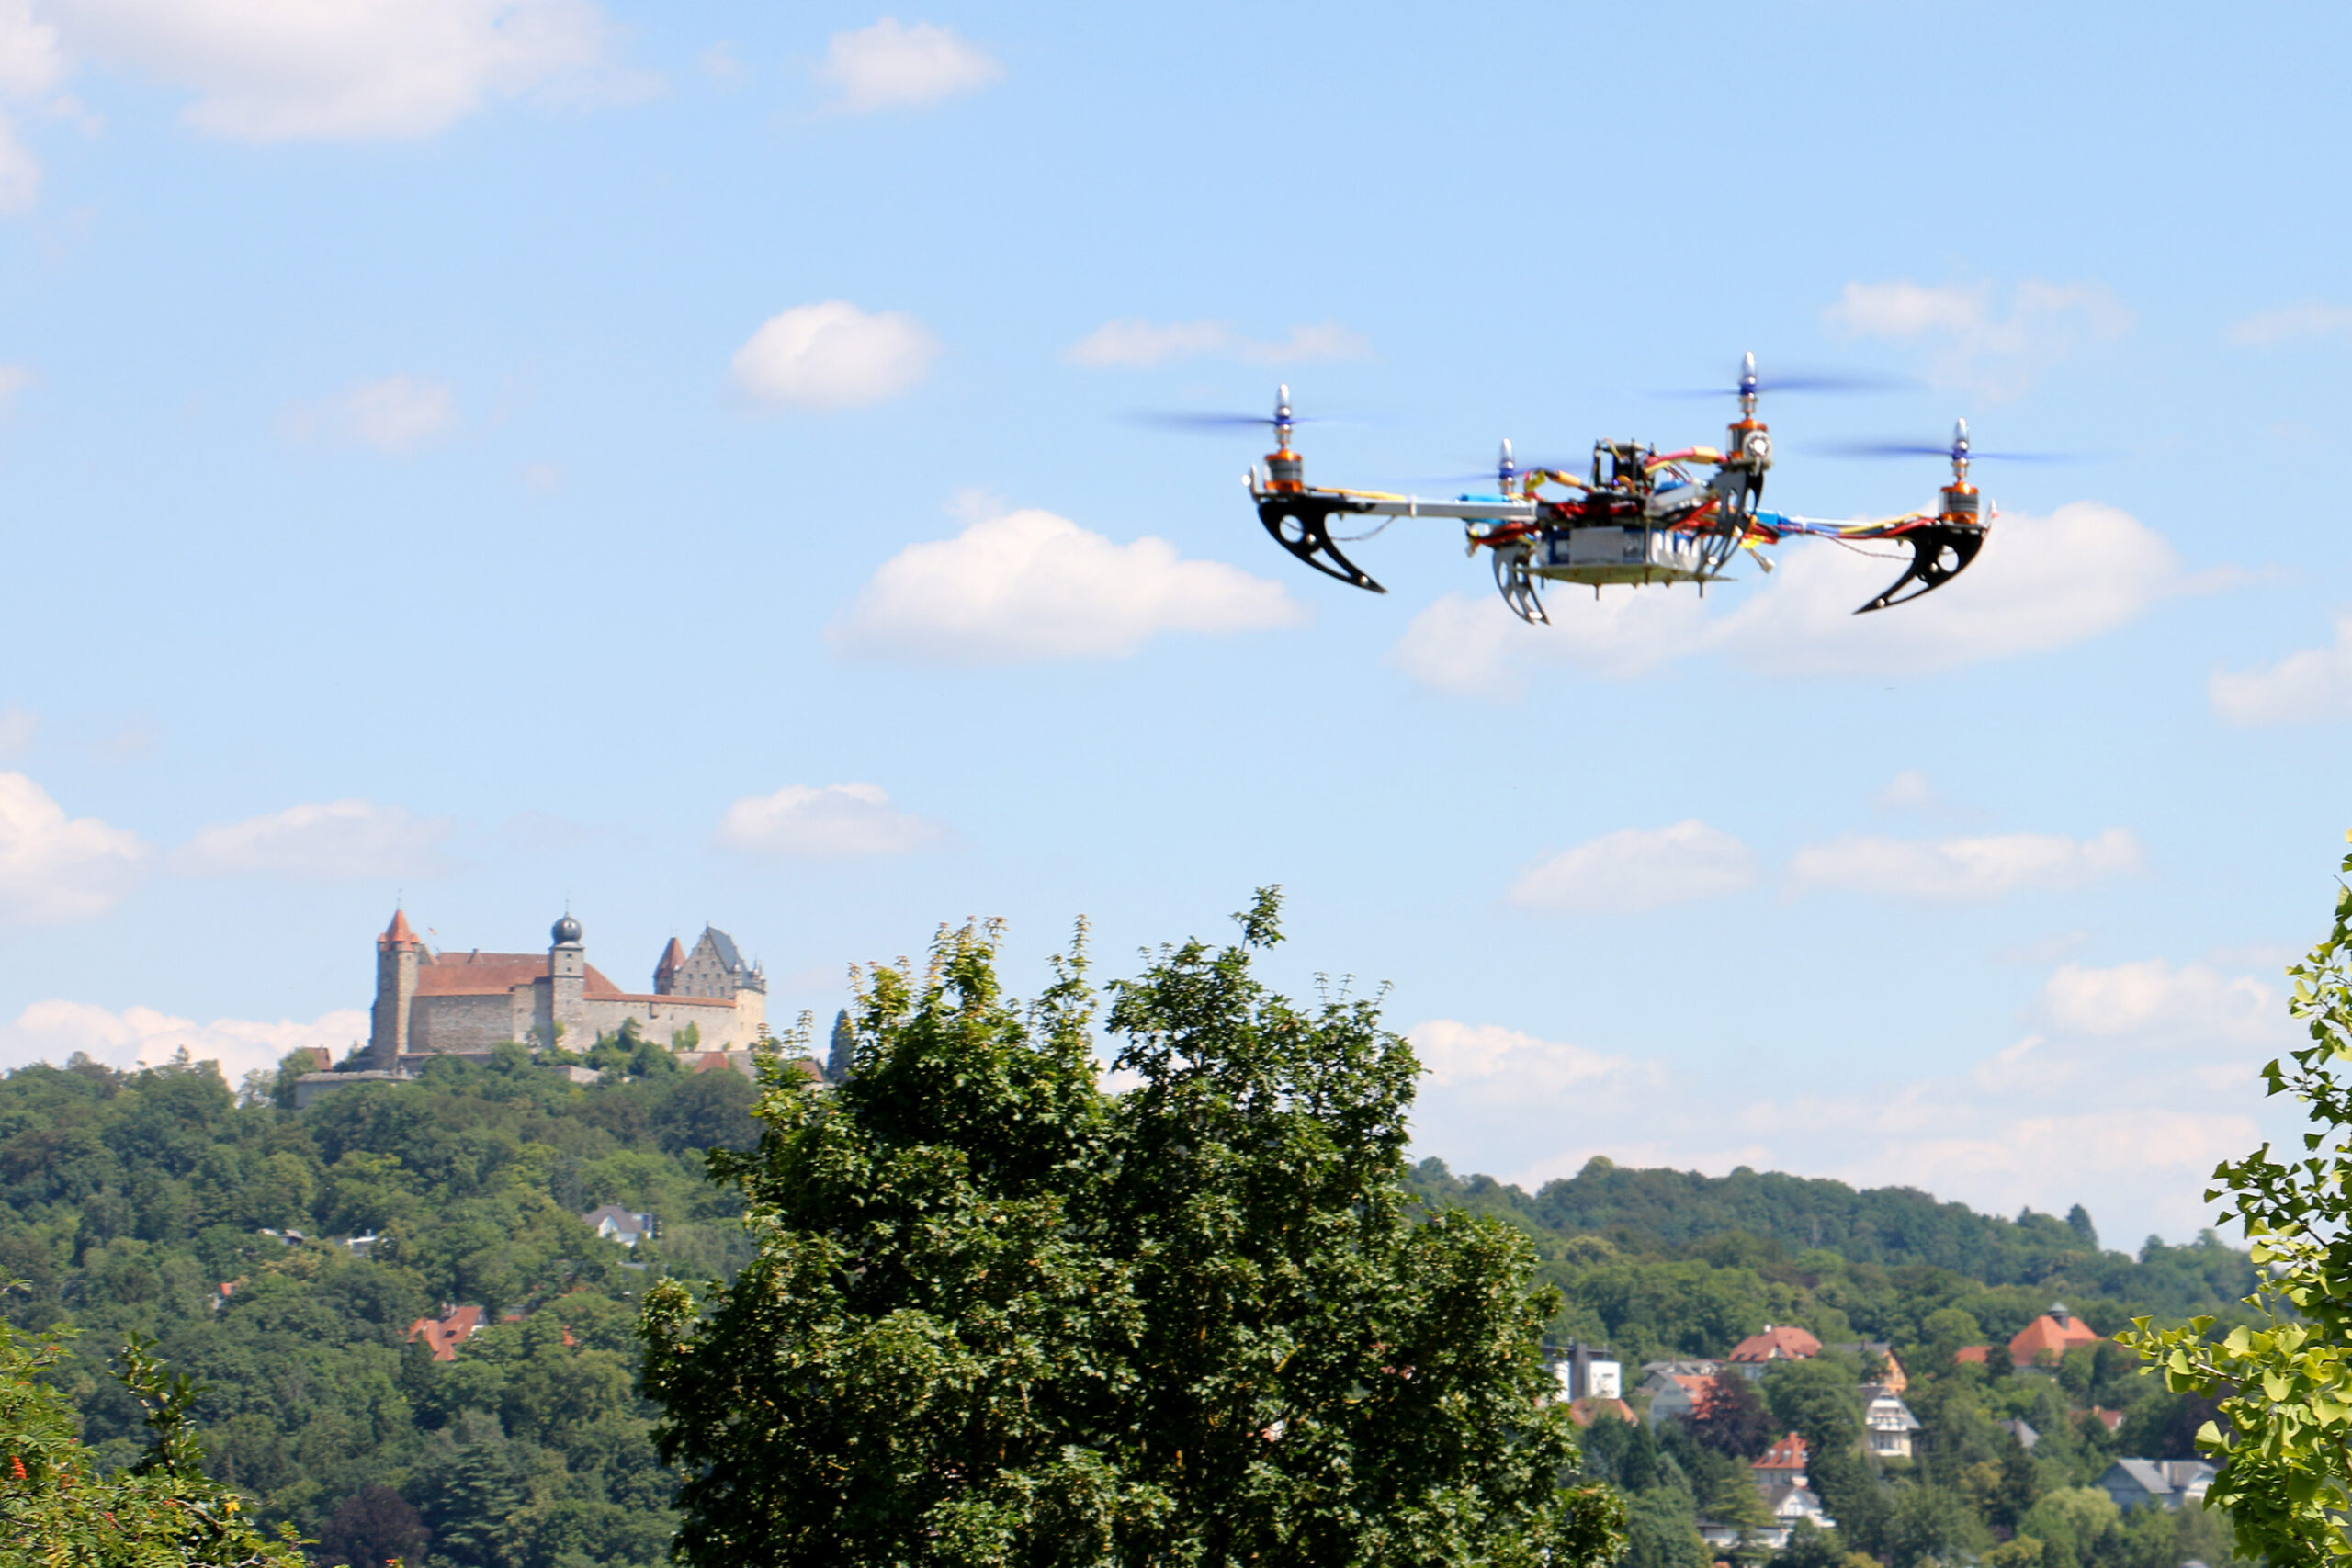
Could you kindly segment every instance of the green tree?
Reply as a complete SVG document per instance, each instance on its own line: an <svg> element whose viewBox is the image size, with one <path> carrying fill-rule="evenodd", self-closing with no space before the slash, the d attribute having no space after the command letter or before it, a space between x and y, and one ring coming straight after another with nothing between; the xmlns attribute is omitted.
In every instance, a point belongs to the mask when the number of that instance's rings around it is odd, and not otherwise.
<svg viewBox="0 0 2352 1568"><path fill-rule="evenodd" d="M2033 1458L2014 1436L2000 1450L1997 1480L1986 1512L1987 1521L1997 1529L2014 1532L2040 1497L2041 1488Z"/></svg>
<svg viewBox="0 0 2352 1568"><path fill-rule="evenodd" d="M831 1093L771 1070L759 1111L768 1131L755 1156L713 1155L715 1172L742 1192L761 1240L752 1267L701 1304L675 1282L658 1286L648 1306L645 1386L663 1405L662 1452L687 1471L678 1552L684 1562L969 1563L1605 1563L1621 1550L1614 1501L1603 1490L1563 1490L1577 1450L1538 1348L1557 1298L1529 1289L1533 1248L1502 1224L1441 1211L1416 1224L1401 1185L1414 1058L1364 1001L1300 1010L1253 978L1251 954L1279 939L1271 892L1244 917L1241 944L1165 948L1144 976L1114 987L1108 1021L1138 1087L1114 1098L1101 1088L1080 953L1034 1008L1016 1008L999 992L990 931L942 931L926 974L872 970L860 998L854 1075Z"/></svg>
<svg viewBox="0 0 2352 1568"><path fill-rule="evenodd" d="M845 1081L853 1069L856 1033L846 1009L838 1012L830 1034L828 1056L825 1070L827 1078L836 1084Z"/></svg>
<svg viewBox="0 0 2352 1568"><path fill-rule="evenodd" d="M1962 1495L1950 1488L1929 1484L1908 1484L1894 1487L1885 1530L1885 1549L1894 1568L1915 1568L1926 1562L1951 1562L1960 1555L1989 1542L1984 1529Z"/></svg>
<svg viewBox="0 0 2352 1568"><path fill-rule="evenodd" d="M1713 1481L1701 1503L1706 1517L1739 1531L1739 1540L1731 1555L1738 1561L1759 1562L1767 1555L1758 1540L1760 1533L1774 1524L1773 1513L1748 1474L1729 1468Z"/></svg>
<svg viewBox="0 0 2352 1568"><path fill-rule="evenodd" d="M1984 1334L1976 1318L1965 1310L1948 1306L1928 1314L1921 1324L1921 1367L1931 1375L1939 1375L1952 1365L1957 1349L1984 1342Z"/></svg>
<svg viewBox="0 0 2352 1568"><path fill-rule="evenodd" d="M126 1469L103 1475L75 1433L74 1410L49 1383L63 1354L62 1334L33 1337L0 1321L0 1444L6 1448L0 1474L0 1562L69 1568L302 1568L303 1559L290 1539L267 1540L250 1523L239 1494L207 1479L187 1414L199 1388L184 1374L169 1374L146 1343L133 1337L117 1362L123 1384L142 1409L152 1439L143 1457Z"/></svg>
<svg viewBox="0 0 2352 1568"><path fill-rule="evenodd" d="M2207 1499L2232 1514L2240 1555L2294 1568L2352 1558L2345 1520L2352 1496L2352 886L2340 884L2332 931L2294 969L2290 1012L2306 1026L2312 1043L2265 1066L2269 1094L2291 1094L2311 1108L2301 1156L2275 1157L2268 1143L2245 1159L2218 1166L2205 1200L2222 1202L2251 1243L2253 1262L2264 1270L2245 1303L2259 1314L2258 1325L2238 1325L2215 1339L2211 1315L2162 1330L2143 1315L2119 1338L2161 1370L2169 1391L2217 1400L2216 1416L2197 1433L2198 1445L2222 1461ZM2352 854L2339 869L2352 877Z"/></svg>
<svg viewBox="0 0 2352 1568"><path fill-rule="evenodd" d="M1703 1446L1745 1461L1760 1455L1772 1440L1772 1417L1752 1382L1740 1371L1727 1365L1709 1381L1689 1418L1694 1435Z"/></svg>
<svg viewBox="0 0 2352 1568"><path fill-rule="evenodd" d="M1845 1368L1826 1358L1778 1363L1762 1379L1766 1404L1778 1429L1799 1433L1815 1459L1831 1451L1850 1449L1858 1441L1861 1427L1861 1410L1855 1385Z"/></svg>
<svg viewBox="0 0 2352 1568"><path fill-rule="evenodd" d="M1697 1530L1689 1495L1677 1488L1660 1488L1637 1495L1629 1501L1626 1510L1627 1548L1623 1568L1707 1568L1713 1556Z"/></svg>

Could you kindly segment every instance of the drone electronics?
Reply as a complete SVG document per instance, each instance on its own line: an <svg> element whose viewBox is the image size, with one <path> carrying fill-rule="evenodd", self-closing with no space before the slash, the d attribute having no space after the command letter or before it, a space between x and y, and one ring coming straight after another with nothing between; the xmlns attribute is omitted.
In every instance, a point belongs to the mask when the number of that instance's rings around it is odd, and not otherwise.
<svg viewBox="0 0 2352 1568"><path fill-rule="evenodd" d="M1317 571L1371 592L1386 592L1340 550L1332 525L1348 517L1432 517L1464 522L1470 554L1488 550L1498 591L1512 612L1530 623L1548 622L1537 585L1547 581L1592 586L1694 583L1703 592L1745 550L1767 571L1773 563L1759 551L1790 536L1821 536L1844 544L1893 540L1909 547L1912 560L1896 581L1854 613L1878 611L1932 592L1965 570L1983 547L1989 513L1968 474L1973 455L1964 420L1948 447L1875 446L1872 455L1932 452L1951 463L1951 481L1941 488L1937 510L1866 522L1830 522L1763 510L1758 506L1773 455L1770 435L1755 412L1761 384L1750 353L1734 391L1740 409L1723 450L1699 445L1664 453L1633 441L1597 441L1588 474L1515 464L1510 441L1502 444L1491 491L1443 499L1308 485L1292 436L1299 423L1283 386L1272 418L1205 416L1186 423L1271 425L1277 448L1246 477L1262 526L1289 552Z"/></svg>

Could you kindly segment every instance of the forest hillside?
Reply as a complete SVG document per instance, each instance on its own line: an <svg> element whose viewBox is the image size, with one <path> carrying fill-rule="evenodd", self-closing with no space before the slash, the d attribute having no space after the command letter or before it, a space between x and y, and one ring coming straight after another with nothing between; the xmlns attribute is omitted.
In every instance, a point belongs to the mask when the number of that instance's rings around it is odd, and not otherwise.
<svg viewBox="0 0 2352 1568"><path fill-rule="evenodd" d="M213 1472L313 1539L320 1564L403 1557L444 1568L649 1568L664 1558L674 1484L648 1439L653 1411L636 1392L638 1302L662 1275L729 1276L751 1253L729 1194L703 1179L703 1150L755 1143L752 1085L731 1071L687 1074L662 1051L605 1050L597 1083L513 1047L485 1065L443 1058L413 1083L351 1086L295 1110L292 1070L240 1096L201 1062L125 1074L88 1062L17 1069L0 1081L0 1275L19 1281L4 1310L17 1325L78 1330L64 1382L100 1461L127 1463L144 1447L138 1410L108 1371L109 1356L134 1331L206 1386L197 1412ZM1845 1486L1838 1551L1860 1549L1899 1568L2014 1539L2045 1496L2097 1516L2080 1490L2109 1454L2181 1447L2185 1411L2109 1344L2043 1374L1955 1364L1959 1348L2003 1339L2061 1297L2104 1335L2133 1311L2222 1310L2248 1282L2246 1258L2211 1238L2127 1255L2100 1249L2087 1216L1993 1218L1919 1194L1744 1172L1722 1179L1592 1166L1532 1195L1427 1161L1412 1176L1423 1200L1493 1213L1529 1231L1566 1302L1554 1335L1613 1349L1634 1381L1645 1359L1718 1356L1767 1324L1804 1325L1826 1343L1887 1341L1914 1374L1927 1456ZM1741 1444L1688 1423L1617 1424L1589 1435L1588 1464L1634 1499L1636 1562L1689 1568L1705 1560L1695 1529L1744 1473ZM2130 1532L2100 1516L2037 1558L2173 1568L2175 1541L2122 1557ZM2047 1436L2024 1472L2007 1459L1997 1421L2026 1414ZM607 1204L652 1223L634 1247L602 1235L582 1218ZM1826 1443L1851 1439L1819 1410L1804 1418ZM2076 1414L2097 1405L2124 1412L2119 1431ZM1829 1380L1848 1387L1870 1370L1858 1359ZM1774 1374L1758 1396L1789 1404Z"/></svg>

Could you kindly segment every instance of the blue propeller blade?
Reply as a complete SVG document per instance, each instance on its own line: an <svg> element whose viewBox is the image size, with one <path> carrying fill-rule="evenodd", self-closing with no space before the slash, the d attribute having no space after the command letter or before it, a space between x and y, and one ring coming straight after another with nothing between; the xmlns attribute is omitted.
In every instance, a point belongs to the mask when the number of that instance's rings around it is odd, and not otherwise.
<svg viewBox="0 0 2352 1568"><path fill-rule="evenodd" d="M1124 415L1128 422L1154 427L1197 432L1213 432L1229 429L1255 427L1272 428L1278 422L1271 416L1204 412L1198 413L1148 411ZM1328 417L1315 416L1295 416L1288 422L1293 426L1338 424L1345 422Z"/></svg>
<svg viewBox="0 0 2352 1568"><path fill-rule="evenodd" d="M1829 456L1855 457L1927 457L1951 458L1955 454L1952 443L1861 442L1820 446L1816 449ZM2082 454L1986 450L1971 446L1966 455L1971 462L1986 460L2018 462L2074 462L2086 460Z"/></svg>
<svg viewBox="0 0 2352 1568"><path fill-rule="evenodd" d="M1905 378L1869 375L1792 375L1757 378L1756 390L1761 394L1790 392L1861 392L1911 389L1917 384ZM1657 395L1673 398L1716 398L1739 396L1743 389L1737 381L1708 388L1670 389Z"/></svg>

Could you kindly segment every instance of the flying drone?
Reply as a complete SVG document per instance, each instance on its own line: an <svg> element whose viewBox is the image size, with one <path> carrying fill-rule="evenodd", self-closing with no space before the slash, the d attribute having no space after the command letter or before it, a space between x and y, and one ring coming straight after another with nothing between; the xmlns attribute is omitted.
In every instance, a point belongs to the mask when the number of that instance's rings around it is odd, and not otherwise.
<svg viewBox="0 0 2352 1568"><path fill-rule="evenodd" d="M1595 443L1589 473L1515 465L1510 442L1502 442L1492 490L1446 499L1309 485L1293 436L1296 425L1286 385L1280 389L1273 415L1205 421L1270 425L1277 446L1246 478L1262 525L1289 552L1317 571L1371 592L1386 592L1338 548L1345 539L1332 531L1336 520L1351 517L1430 517L1462 521L1471 556L1487 550L1500 596L1521 620L1548 624L1538 583L1551 581L1592 586L1695 583L1702 593L1746 550L1768 572L1773 564L1760 550L1792 536L1820 536L1849 545L1892 540L1908 547L1912 559L1897 580L1854 613L1876 612L1934 592L1967 569L1982 548L1991 517L1968 473L1974 455L1963 419L1948 447L1896 446L1856 449L1875 455L1926 453L1948 457L1952 471L1934 510L1866 522L1834 522L1763 510L1759 504L1772 457L1771 436L1755 412L1763 384L1748 354L1735 390L1740 411L1723 449L1699 445L1663 453L1641 443L1605 439Z"/></svg>

